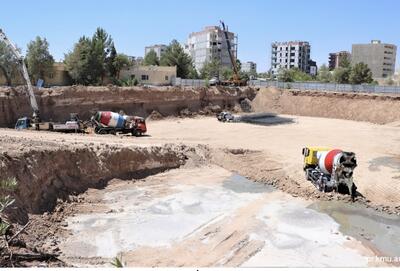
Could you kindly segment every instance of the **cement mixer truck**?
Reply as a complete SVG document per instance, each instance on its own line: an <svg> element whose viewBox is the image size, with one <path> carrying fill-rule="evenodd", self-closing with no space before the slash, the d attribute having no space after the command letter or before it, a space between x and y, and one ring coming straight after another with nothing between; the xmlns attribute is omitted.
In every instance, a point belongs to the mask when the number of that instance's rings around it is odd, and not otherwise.
<svg viewBox="0 0 400 271"><path fill-rule="evenodd" d="M133 116L124 115L109 111L98 111L93 117L92 115L91 121L94 127L95 134L118 134L116 133L126 134L130 133L134 136L140 136L147 132L146 124L144 118Z"/></svg>
<svg viewBox="0 0 400 271"><path fill-rule="evenodd" d="M356 195L356 186L353 182L353 174L354 168L358 165L355 157L355 153L351 152L346 152L339 149L335 149L315 147L305 147L302 151L304 158L304 164L303 168L305 172L306 179L312 182L320 191L325 192L335 191L344 194L350 194L353 200Z"/></svg>

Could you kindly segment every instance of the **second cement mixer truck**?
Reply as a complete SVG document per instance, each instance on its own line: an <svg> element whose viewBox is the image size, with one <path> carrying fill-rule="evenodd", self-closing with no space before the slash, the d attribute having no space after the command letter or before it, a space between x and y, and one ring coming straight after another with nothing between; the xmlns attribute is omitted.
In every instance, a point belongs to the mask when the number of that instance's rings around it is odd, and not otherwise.
<svg viewBox="0 0 400 271"><path fill-rule="evenodd" d="M353 182L353 174L354 168L358 165L355 157L355 153L351 152L346 152L339 149L335 149L315 147L305 147L302 151L304 158L304 165L303 167L307 180L311 181L320 191L325 192L334 191L345 194L350 194L353 200L356 195L356 186Z"/></svg>
<svg viewBox="0 0 400 271"><path fill-rule="evenodd" d="M100 134L115 134L120 133L125 134L130 133L134 136L140 136L147 132L146 124L144 118L139 117L135 116L130 116L109 111L98 111L91 119L92 124L94 128L95 133Z"/></svg>

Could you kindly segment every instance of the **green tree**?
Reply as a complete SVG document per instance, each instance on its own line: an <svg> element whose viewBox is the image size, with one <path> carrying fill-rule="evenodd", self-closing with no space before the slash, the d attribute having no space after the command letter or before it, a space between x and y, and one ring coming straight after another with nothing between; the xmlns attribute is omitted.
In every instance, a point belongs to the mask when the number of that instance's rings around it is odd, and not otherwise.
<svg viewBox="0 0 400 271"><path fill-rule="evenodd" d="M174 39L169 45L161 57L160 61L160 65L165 66L177 66L177 76L183 78L187 78L191 75L193 67L193 63L191 57L185 53L181 45Z"/></svg>
<svg viewBox="0 0 400 271"><path fill-rule="evenodd" d="M6 84L11 87L12 82L12 78L18 74L18 61L15 56L5 43L0 41L0 70L4 76L6 80Z"/></svg>
<svg viewBox="0 0 400 271"><path fill-rule="evenodd" d="M352 70L351 67L339 67L334 70L333 75L334 82L341 84L349 84L350 74Z"/></svg>
<svg viewBox="0 0 400 271"><path fill-rule="evenodd" d="M49 53L49 45L48 41L44 38L37 36L35 40L30 42L27 46L28 50L27 49L26 62L29 74L31 78L35 83L39 78L43 78L47 75L53 71L54 60L53 56Z"/></svg>
<svg viewBox="0 0 400 271"><path fill-rule="evenodd" d="M191 79L199 79L200 76L199 75L196 68L195 68L194 64L192 64L189 69L189 73L188 78Z"/></svg>
<svg viewBox="0 0 400 271"><path fill-rule="evenodd" d="M117 54L113 62L113 68L115 71L115 77L118 78L119 78L120 74L120 71L125 67L127 67L131 65L132 64L127 55L123 54Z"/></svg>
<svg viewBox="0 0 400 271"><path fill-rule="evenodd" d="M233 77L233 70L229 68L225 67L226 68L222 68L221 73L222 79L225 80L231 80Z"/></svg>
<svg viewBox="0 0 400 271"><path fill-rule="evenodd" d="M349 79L351 84L359 84L368 83L368 84L373 82L372 73L367 64L361 62L356 64L355 64L351 71Z"/></svg>
<svg viewBox="0 0 400 271"><path fill-rule="evenodd" d="M69 74L74 82L74 83L86 85L98 83L98 75L91 69L91 65L90 61L91 57L91 39L84 36L79 39L79 40L74 46L73 51L65 55L65 59L64 61Z"/></svg>
<svg viewBox="0 0 400 271"><path fill-rule="evenodd" d="M317 78L317 80L321 82L328 83L333 81L333 77L331 72L330 72L328 67L324 64L319 68Z"/></svg>
<svg viewBox="0 0 400 271"><path fill-rule="evenodd" d="M143 65L148 66L152 65L157 66L161 65L160 64L160 62L156 52L154 50L150 50L145 56L143 61Z"/></svg>
<svg viewBox="0 0 400 271"><path fill-rule="evenodd" d="M104 77L107 75L114 79L118 72L115 61L118 55L112 39L103 28L98 28L91 39L84 36L79 39L78 43L75 44L73 51L65 55L65 62L69 74L75 83L87 85L91 84L95 85L103 82Z"/></svg>
<svg viewBox="0 0 400 271"><path fill-rule="evenodd" d="M351 67L351 63L350 60L347 55L342 55L340 58L339 68L340 67L345 68L349 68Z"/></svg>
<svg viewBox="0 0 400 271"><path fill-rule="evenodd" d="M106 71L111 78L114 79L117 77L117 73L120 73L117 70L116 64L117 52L115 47L113 43L110 48L110 52L109 56L105 59L106 63Z"/></svg>
<svg viewBox="0 0 400 271"><path fill-rule="evenodd" d="M15 178L9 178L1 180L0 181L0 235L5 235L10 225L6 220L4 216L4 211L10 206L14 203L15 199L13 199L10 195L17 187L17 182Z"/></svg>
<svg viewBox="0 0 400 271"><path fill-rule="evenodd" d="M97 28L92 38L91 42L91 46L90 63L92 67L94 76L102 83L104 78L107 74L110 75L109 67L112 67L112 65L108 65L108 63L112 63L113 61L112 57L115 57L116 53L114 56L111 55L112 49L115 46L111 37L105 30L101 28Z"/></svg>
<svg viewBox="0 0 400 271"><path fill-rule="evenodd" d="M279 81L288 82L297 82L308 81L312 81L312 77L308 74L302 71L298 68L292 68L290 69L282 69L279 71L278 78Z"/></svg>
<svg viewBox="0 0 400 271"><path fill-rule="evenodd" d="M242 65L240 60L238 59L237 58L235 64L236 62L236 67L239 73L241 71Z"/></svg>
<svg viewBox="0 0 400 271"><path fill-rule="evenodd" d="M211 61L204 63L203 67L200 70L200 77L203 79L210 79L214 77L218 77L218 79L221 72L221 67L220 62L216 59L212 59Z"/></svg>

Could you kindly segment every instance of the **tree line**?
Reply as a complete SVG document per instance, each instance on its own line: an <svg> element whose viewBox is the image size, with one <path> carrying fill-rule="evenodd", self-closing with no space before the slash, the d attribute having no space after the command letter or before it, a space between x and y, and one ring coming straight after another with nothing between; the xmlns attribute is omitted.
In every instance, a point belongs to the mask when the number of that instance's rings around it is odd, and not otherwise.
<svg viewBox="0 0 400 271"><path fill-rule="evenodd" d="M289 82L293 82L316 81L326 83L351 84L377 84L372 77L372 73L367 64L361 62L357 63L352 66L350 61L347 57L343 57L340 62L339 66L332 71L324 64L320 67L316 76L312 76L304 72L297 68L287 69L283 69L279 71L278 76L278 81Z"/></svg>
<svg viewBox="0 0 400 271"><path fill-rule="evenodd" d="M109 78L115 85L131 85L138 84L136 80L123 81L119 79L120 71L125 67L134 65L128 56L122 53L118 53L111 36L103 28L97 28L92 37L82 36L74 45L72 50L64 55L64 62L72 83L86 85L102 85L105 78ZM207 80L216 77L225 80L230 80L234 76L231 68L223 67L217 59L206 62L198 72L190 55L185 52L181 44L173 39L159 59L154 50L146 54L143 61L143 65L177 66L177 76L182 78L203 79ZM351 66L349 59L342 59L339 67L331 72L325 64L321 66L316 76L312 76L296 68L279 70L278 80L286 82L303 81L314 81L358 84L373 83L372 74L367 65L362 62ZM52 73L55 61L49 50L49 44L46 38L36 37L36 39L30 42L27 47L27 53L25 59L29 74L33 82ZM14 55L4 43L0 42L0 71L4 76L8 85L12 85L12 80L19 72L19 67ZM258 74L254 72L242 72L241 63L237 60L236 65L240 73L241 80L258 77L267 77L271 74Z"/></svg>

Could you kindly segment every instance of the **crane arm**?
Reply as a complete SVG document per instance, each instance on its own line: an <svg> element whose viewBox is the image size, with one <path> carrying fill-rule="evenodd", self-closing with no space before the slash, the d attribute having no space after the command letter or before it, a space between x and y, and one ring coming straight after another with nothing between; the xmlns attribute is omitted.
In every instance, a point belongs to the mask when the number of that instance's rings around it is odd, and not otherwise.
<svg viewBox="0 0 400 271"><path fill-rule="evenodd" d="M0 28L0 41L3 41L10 49L13 53L17 59L19 63L21 68L21 72L26 83L28 88L28 93L32 110L33 110L33 116L34 118L39 117L39 110L35 95L34 94L32 85L29 76L24 60L24 59L17 49L15 45L8 39L4 32Z"/></svg>
<svg viewBox="0 0 400 271"><path fill-rule="evenodd" d="M226 29L225 25L223 21L220 21L220 22L222 26L226 42L229 55L233 69L234 74L234 78L235 80L239 80L240 79L239 72L237 68L236 62L231 50L231 46L228 35L228 31Z"/></svg>

